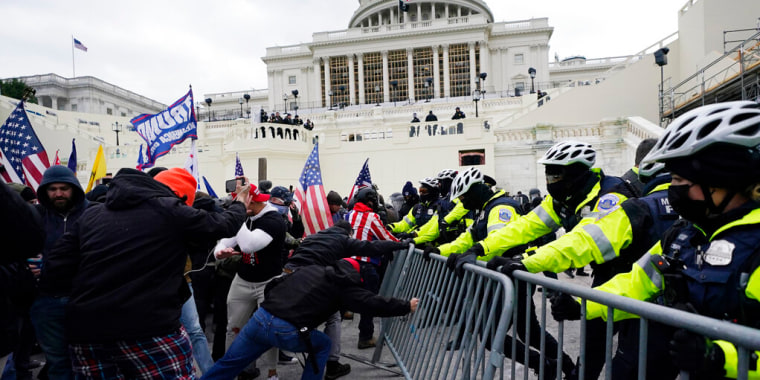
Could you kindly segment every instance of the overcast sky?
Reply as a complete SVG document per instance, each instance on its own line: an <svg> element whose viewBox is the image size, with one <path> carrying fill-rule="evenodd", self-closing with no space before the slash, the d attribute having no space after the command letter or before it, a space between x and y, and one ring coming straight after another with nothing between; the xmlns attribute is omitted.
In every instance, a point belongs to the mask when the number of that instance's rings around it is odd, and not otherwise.
<svg viewBox="0 0 760 380"><path fill-rule="evenodd" d="M0 47L0 78L50 73L72 77L72 35L89 48L88 52L75 51L76 76L93 76L169 105L184 94L189 84L193 85L196 100L203 94L267 88L266 68L262 61L266 47L291 45L310 42L314 32L345 29L358 4L358 0L278 0L274 1L246 0L199 1L133 0L120 2L97 0L1 0ZM546 17L555 29L550 42L550 60L556 52L560 58L577 55L595 58L634 54L677 30L678 11L687 0L645 0L629 1L607 0L534 0L489 0L496 22Z"/></svg>

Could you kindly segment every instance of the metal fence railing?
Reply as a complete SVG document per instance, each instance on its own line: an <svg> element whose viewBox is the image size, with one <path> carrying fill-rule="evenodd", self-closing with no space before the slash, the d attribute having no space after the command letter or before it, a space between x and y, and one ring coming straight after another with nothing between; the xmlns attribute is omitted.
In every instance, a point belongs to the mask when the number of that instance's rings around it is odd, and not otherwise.
<svg viewBox="0 0 760 380"><path fill-rule="evenodd" d="M547 374L556 373L556 379L561 380L565 341L579 342L578 346L569 347L569 352L580 354L578 379L587 378L585 344L587 323L584 306L580 322L551 322L547 331L547 293L560 292L579 297L583 305L589 300L608 306L605 347L605 370L600 378L611 379L615 344L612 315L615 309L638 315L638 379L647 379L647 349L650 326L663 325L685 329L711 338L728 341L738 346L738 379L748 379L752 352L760 349L760 330L591 289L581 285L555 280L541 275L518 271L513 274L514 282L499 272L487 270L483 262L473 265L465 265L465 275L460 278L446 268L444 256L432 255L430 262L422 260L421 251L415 249L398 253L387 269L380 292L384 296L404 298L420 297L418 312L405 317L383 319L379 341L371 361L376 364L380 359L383 349L387 348L395 360L400 373L407 379L470 379L519 378L518 362L529 363L529 355L535 355L530 346L520 342L536 342L530 338L539 333L541 347L532 347L540 352L540 369L536 370L539 379L550 378ZM546 338L552 335L557 338L557 356L547 359ZM534 302L541 331L531 331L531 317ZM522 377L527 380L530 374L526 366L522 371ZM688 380L689 374L683 371L678 378ZM534 294L533 289L541 285L545 290ZM525 311L518 318L518 310L522 304ZM572 330L565 330L566 323L570 323ZM509 360L513 351L517 360Z"/></svg>
<svg viewBox="0 0 760 380"><path fill-rule="evenodd" d="M383 348L388 348L395 359L403 375L409 379L492 379L503 371L503 344L510 320L511 314L502 310L512 310L512 283L505 275L479 267L473 267L460 279L445 267L445 258L436 255L428 262L423 261L419 249L400 252L389 266L380 291L380 295L404 298L419 297L421 302L416 313L404 318L383 319L379 341L372 360L378 362Z"/></svg>
<svg viewBox="0 0 760 380"><path fill-rule="evenodd" d="M650 303L591 289L583 286L551 279L538 274L516 271L514 274L515 282L526 281L529 287L539 285L549 289L580 297L583 306L580 324L580 364L579 379L584 379L585 355L583 348L585 344L585 333L587 321L585 319L585 305L587 300L597 302L608 306L608 316L606 324L605 379L612 379L613 335L613 313L616 308L639 316L638 365L638 379L642 380L646 379L647 359L648 329L652 322L696 332L712 339L720 339L734 343L738 350L738 379L747 379L750 366L750 358L753 351L760 350L760 330L702 316ZM543 317L546 313L546 290L541 295L540 312ZM564 322L558 322L558 337L562 349ZM679 374L681 380L688 380L690 375L684 371ZM517 302L524 301L517 298Z"/></svg>

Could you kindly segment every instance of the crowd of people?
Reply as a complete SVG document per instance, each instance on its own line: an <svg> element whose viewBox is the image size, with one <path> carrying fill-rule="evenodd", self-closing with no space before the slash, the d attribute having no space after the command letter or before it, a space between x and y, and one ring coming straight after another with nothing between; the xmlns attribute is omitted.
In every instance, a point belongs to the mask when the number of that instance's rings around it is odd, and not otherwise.
<svg viewBox="0 0 760 380"><path fill-rule="evenodd" d="M36 339L45 354L47 378L195 378L194 362L204 379L225 379L278 378L277 366L295 361L289 353L307 353L302 379L335 379L351 373L350 365L341 362L341 319L360 313L358 349L377 345L373 317L401 316L416 311L419 299L388 299L377 294L389 261L396 251L416 246L425 260L440 254L449 269L461 276L476 260L510 277L516 270L550 275L590 265L596 289L758 328L760 291L760 241L760 106L753 102L728 102L701 107L676 118L659 139L640 143L632 169L618 178L595 167L597 152L588 142L562 140L542 156L548 196L535 189L510 195L475 165L462 170L444 169L413 184L410 180L386 202L376 185L361 187L350 200L331 190L327 195L333 226L305 237L299 206L290 188L238 178L234 192L220 201L196 190L195 178L183 169L121 170L106 184L86 195L73 172L61 165L48 168L38 189L0 183L1 222L8 246L0 259L0 318L3 322L0 344L0 369L13 368L18 379L29 377L31 347ZM674 379L682 369L697 378L736 377L738 352L731 342L713 340L681 328L649 322L646 378ZM584 306L567 294L551 292L552 315L559 321L586 317L584 377L596 379L605 364L612 367L614 379L635 378L638 366L639 323L629 314L614 310L618 347L612 363L605 363L606 306L588 301ZM555 378L559 359L565 379L578 379L581 363L562 351L549 332L528 334L524 322L504 338L505 355L538 372L542 366ZM541 331L535 306L517 302L518 321L530 320L531 331ZM204 333L208 313L213 313L215 337L211 351ZM525 300L532 289L520 281L517 300ZM458 350L461 337L453 337L446 349ZM751 376L757 375L757 367L750 363ZM453 118L465 118L459 109ZM519 350L510 352L515 339Z"/></svg>
<svg viewBox="0 0 760 380"><path fill-rule="evenodd" d="M263 109L260 110L259 123L273 123L295 125L303 125L305 129L310 130L314 129L314 123L310 119L306 119L306 121L303 121L298 114L294 115L294 116L287 112L284 117L278 112L273 112L268 116L265 110Z"/></svg>

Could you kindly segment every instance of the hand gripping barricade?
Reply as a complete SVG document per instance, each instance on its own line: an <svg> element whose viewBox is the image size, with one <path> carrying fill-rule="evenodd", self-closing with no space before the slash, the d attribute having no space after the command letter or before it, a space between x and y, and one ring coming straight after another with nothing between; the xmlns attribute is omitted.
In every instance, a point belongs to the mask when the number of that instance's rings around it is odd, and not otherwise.
<svg viewBox="0 0 760 380"><path fill-rule="evenodd" d="M384 346L388 348L396 361L402 375L409 379L492 379L503 375L503 341L510 322L513 294L511 281L501 273L478 266L468 265L466 274L460 279L445 267L446 258L433 254L431 262L423 261L421 250L398 251L387 271L380 290L382 296L403 298L420 297L420 302L417 312L402 318L383 318L379 343L375 350L372 362L378 363Z"/></svg>

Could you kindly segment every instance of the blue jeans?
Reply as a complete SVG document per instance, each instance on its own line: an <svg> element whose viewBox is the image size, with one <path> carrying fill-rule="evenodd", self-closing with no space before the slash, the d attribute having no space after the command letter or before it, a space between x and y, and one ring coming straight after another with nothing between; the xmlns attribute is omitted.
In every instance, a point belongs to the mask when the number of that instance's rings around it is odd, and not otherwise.
<svg viewBox="0 0 760 380"><path fill-rule="evenodd" d="M193 356L197 363L202 373L206 373L214 364L208 345L207 339L204 332L201 327L197 310L193 294L193 288L189 285L191 292L191 296L184 304L182 308L180 320L188 334L191 342Z"/></svg>
<svg viewBox="0 0 760 380"><path fill-rule="evenodd" d="M72 365L68 348L68 342L64 335L65 331L65 307L68 301L68 297L56 297L40 295L35 300L30 311L31 318L36 334L37 339L44 353L49 364L48 375L50 379L60 379L67 380L73 378L72 371Z"/></svg>
<svg viewBox="0 0 760 380"><path fill-rule="evenodd" d="M242 371L246 366L272 347L277 347L284 350L294 352L309 352L308 347L298 334L298 329L288 322L272 315L260 306L238 335L223 357L203 376L201 380L216 379L232 379ZM330 339L323 333L313 329L310 336L311 344L313 349L302 374L301 380L322 380L331 344ZM318 373L314 373L311 363L312 354L317 363Z"/></svg>

